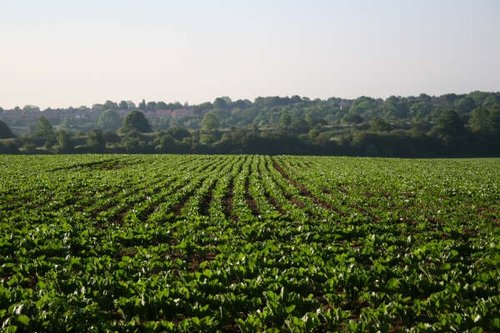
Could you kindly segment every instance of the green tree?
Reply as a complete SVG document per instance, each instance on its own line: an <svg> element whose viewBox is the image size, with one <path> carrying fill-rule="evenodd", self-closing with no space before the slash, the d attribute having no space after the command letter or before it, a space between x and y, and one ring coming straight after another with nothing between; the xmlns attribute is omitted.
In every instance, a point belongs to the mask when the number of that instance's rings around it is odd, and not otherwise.
<svg viewBox="0 0 500 333"><path fill-rule="evenodd" d="M18 142L17 144L16 140L12 139L13 140L4 140L0 141L0 154L14 154L19 153Z"/></svg>
<svg viewBox="0 0 500 333"><path fill-rule="evenodd" d="M346 123L351 124L359 124L363 123L363 117L359 115L350 113L348 113L343 117L343 121Z"/></svg>
<svg viewBox="0 0 500 333"><path fill-rule="evenodd" d="M180 127L173 127L168 130L167 133L168 134L175 139L175 140L180 141L191 136L191 134L187 129Z"/></svg>
<svg viewBox="0 0 500 333"><path fill-rule="evenodd" d="M457 102L457 107L462 114L471 112L471 110L473 110L475 106L475 100L468 96L463 96L465 97L461 97Z"/></svg>
<svg viewBox="0 0 500 333"><path fill-rule="evenodd" d="M387 117L392 118L405 118L407 117L409 112L408 108L406 104L401 98L393 96L387 98L384 103L383 105L383 109Z"/></svg>
<svg viewBox="0 0 500 333"><path fill-rule="evenodd" d="M127 101L122 101L118 104L120 105L118 106L120 110L127 110L129 109L129 105L128 105Z"/></svg>
<svg viewBox="0 0 500 333"><path fill-rule="evenodd" d="M110 130L114 131L119 129L121 127L122 123L122 119L118 113L116 111L112 110L107 110L100 115L97 121L97 126L99 129L106 130Z"/></svg>
<svg viewBox="0 0 500 333"><path fill-rule="evenodd" d="M121 130L125 133L130 132L134 132L134 131L143 133L152 131L149 123L147 119L142 112L138 111L133 111L127 115L123 121Z"/></svg>
<svg viewBox="0 0 500 333"><path fill-rule="evenodd" d="M392 128L391 127L389 123L378 117L374 118L373 118L370 123L370 130L379 132L388 131Z"/></svg>
<svg viewBox="0 0 500 333"><path fill-rule="evenodd" d="M464 124L458 113L450 109L444 109L437 113L437 119L435 120L435 124L431 131L431 135L435 136L442 140L444 143L449 144L456 138L460 137L464 132Z"/></svg>
<svg viewBox="0 0 500 333"><path fill-rule="evenodd" d="M166 103L162 101L160 101L156 103L156 109L163 110L168 109L168 107Z"/></svg>
<svg viewBox="0 0 500 333"><path fill-rule="evenodd" d="M114 110L118 109L118 107L117 103L109 100L107 100L104 104L104 108L108 110Z"/></svg>
<svg viewBox="0 0 500 333"><path fill-rule="evenodd" d="M290 127L294 132L299 133L304 133L309 131L310 127L306 120L300 117L298 117L294 119L293 120Z"/></svg>
<svg viewBox="0 0 500 333"><path fill-rule="evenodd" d="M201 123L200 138L200 142L204 144L211 144L217 141L217 129L219 126L219 121L217 117L214 112L209 112L205 114Z"/></svg>
<svg viewBox="0 0 500 333"><path fill-rule="evenodd" d="M213 105L216 109L223 110L224 110L228 109L231 103L231 99L228 97L219 97L214 100Z"/></svg>
<svg viewBox="0 0 500 333"><path fill-rule="evenodd" d="M285 129L289 129L292 123L292 119L288 111L286 111L282 113L280 117L280 123L279 121L280 127L280 128Z"/></svg>
<svg viewBox="0 0 500 333"><path fill-rule="evenodd" d="M86 144L89 150L93 152L101 152L105 150L105 142L102 131L98 129L94 129L88 133L87 140L87 144Z"/></svg>
<svg viewBox="0 0 500 333"><path fill-rule="evenodd" d="M469 123L472 132L481 134L485 134L488 132L490 120L490 112L486 109L481 107L473 110L470 116Z"/></svg>
<svg viewBox="0 0 500 333"><path fill-rule="evenodd" d="M0 139L12 138L15 137L15 136L10 129L4 122L0 121Z"/></svg>
<svg viewBox="0 0 500 333"><path fill-rule="evenodd" d="M41 116L37 121L35 126L35 130L34 137L45 140L45 144L47 145L51 145L55 143L56 141L56 137L52 126L48 120L45 117Z"/></svg>
<svg viewBox="0 0 500 333"><path fill-rule="evenodd" d="M122 140L122 145L125 150L130 153L142 153L147 152L149 148L147 144L146 139L140 132L135 131L131 131L126 133Z"/></svg>
<svg viewBox="0 0 500 333"><path fill-rule="evenodd" d="M57 132L57 151L63 153L68 153L72 151L74 147L72 140L72 138L70 133L62 129Z"/></svg>
<svg viewBox="0 0 500 333"><path fill-rule="evenodd" d="M212 112L209 112L205 114L201 123L201 130L204 131L211 131L216 130L219 126L219 121L216 115Z"/></svg>
<svg viewBox="0 0 500 333"><path fill-rule="evenodd" d="M157 103L153 101L151 101L147 103L146 108L148 110L155 110L157 107Z"/></svg>
<svg viewBox="0 0 500 333"><path fill-rule="evenodd" d="M492 135L498 139L500 139L500 108L494 108L494 109L490 111L489 119L488 124L488 133Z"/></svg>
<svg viewBox="0 0 500 333"><path fill-rule="evenodd" d="M160 131L154 141L154 148L156 152L165 153L173 151L173 150L175 146L175 140L169 133L164 131Z"/></svg>

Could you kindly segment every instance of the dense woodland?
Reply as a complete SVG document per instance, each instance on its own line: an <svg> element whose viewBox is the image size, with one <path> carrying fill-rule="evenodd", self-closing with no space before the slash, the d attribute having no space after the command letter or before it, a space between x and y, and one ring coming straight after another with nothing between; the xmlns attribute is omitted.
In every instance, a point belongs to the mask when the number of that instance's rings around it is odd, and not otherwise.
<svg viewBox="0 0 500 333"><path fill-rule="evenodd" d="M500 93L473 92L464 95L450 94L439 96L398 97L392 96L384 100L367 97L354 99L330 98L325 100L300 97L258 97L254 101L244 100L233 101L227 97L220 97L211 102L195 105L142 101L137 105L129 101L114 102L110 101L88 107L40 110L36 105L6 110L0 108L0 152L17 154L56 153L232 153L387 156L415 157L456 156L500 156Z"/></svg>

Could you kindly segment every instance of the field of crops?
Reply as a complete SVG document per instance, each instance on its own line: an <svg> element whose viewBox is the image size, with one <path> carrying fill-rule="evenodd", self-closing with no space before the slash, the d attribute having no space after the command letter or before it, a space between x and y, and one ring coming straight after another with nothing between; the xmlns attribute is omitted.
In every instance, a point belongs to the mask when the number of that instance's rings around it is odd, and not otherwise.
<svg viewBox="0 0 500 333"><path fill-rule="evenodd" d="M412 160L326 157L162 155L73 155L69 156L0 156L0 331L100 332L105 331L271 331L419 331L500 332L500 260L499 207L500 159Z"/></svg>

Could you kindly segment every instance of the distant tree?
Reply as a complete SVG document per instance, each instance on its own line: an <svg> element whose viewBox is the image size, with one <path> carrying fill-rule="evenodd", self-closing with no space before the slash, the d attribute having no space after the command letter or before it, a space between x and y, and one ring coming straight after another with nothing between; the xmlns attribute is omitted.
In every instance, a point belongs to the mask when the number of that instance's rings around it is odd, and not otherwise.
<svg viewBox="0 0 500 333"><path fill-rule="evenodd" d="M214 100L213 105L216 109L223 110L227 109L229 106L231 102L231 100L227 97L219 97Z"/></svg>
<svg viewBox="0 0 500 333"><path fill-rule="evenodd" d="M490 112L488 124L488 133L493 136L497 138L498 141L500 138L500 107L491 110Z"/></svg>
<svg viewBox="0 0 500 333"><path fill-rule="evenodd" d="M68 153L72 151L74 147L70 133L62 129L57 132L57 151L63 153Z"/></svg>
<svg viewBox="0 0 500 333"><path fill-rule="evenodd" d="M104 109L111 110L117 110L118 108L118 107L117 103L109 100L107 100L104 104Z"/></svg>
<svg viewBox="0 0 500 333"><path fill-rule="evenodd" d="M217 129L219 126L219 122L218 118L214 112L214 111L205 114L201 123L200 138L200 142L204 144L211 144L217 141Z"/></svg>
<svg viewBox="0 0 500 333"><path fill-rule="evenodd" d="M433 135L441 139L443 142L448 143L454 138L458 137L464 133L464 124L462 120L459 116L457 112L450 109L441 109L437 114L437 118L434 126L431 131L431 135Z"/></svg>
<svg viewBox="0 0 500 333"><path fill-rule="evenodd" d="M214 108L213 104L209 102L205 102L205 103L200 104L193 107L193 110L197 113L198 113L213 109ZM170 109L170 106L169 107Z"/></svg>
<svg viewBox="0 0 500 333"><path fill-rule="evenodd" d="M134 132L132 131L141 132L152 132L151 127L147 119L142 112L137 111L133 111L127 115L123 121L121 130L124 132Z"/></svg>
<svg viewBox="0 0 500 333"><path fill-rule="evenodd" d="M135 131L131 131L126 133L122 140L122 145L125 150L130 153L143 153L148 152L150 151L146 141L146 137L139 132Z"/></svg>
<svg viewBox="0 0 500 333"><path fill-rule="evenodd" d="M292 122L290 128L297 133L304 133L309 131L310 127L308 123L302 118L294 118Z"/></svg>
<svg viewBox="0 0 500 333"><path fill-rule="evenodd" d="M75 125L75 120L70 116L65 116L63 120L60 127L65 130L71 130Z"/></svg>
<svg viewBox="0 0 500 333"><path fill-rule="evenodd" d="M149 110L156 110L157 107L157 103L153 101L149 102L146 105L146 109Z"/></svg>
<svg viewBox="0 0 500 333"><path fill-rule="evenodd" d="M183 107L183 105L178 102L173 102L175 103L170 103L167 105L167 109L173 110L182 109Z"/></svg>
<svg viewBox="0 0 500 333"><path fill-rule="evenodd" d="M390 118L406 118L408 115L409 111L408 107L405 102L401 98L393 96L391 96L384 101L383 107L385 114Z"/></svg>
<svg viewBox="0 0 500 333"><path fill-rule="evenodd" d="M1 141L0 142L0 154L14 154L19 153L19 149L16 140L3 140Z"/></svg>
<svg viewBox="0 0 500 333"><path fill-rule="evenodd" d="M45 144L48 145L54 144L56 141L56 137L52 126L48 120L45 117L41 116L37 121L35 126L35 130L34 137L45 140Z"/></svg>
<svg viewBox="0 0 500 333"><path fill-rule="evenodd" d="M349 114L362 116L363 118L367 114L372 114L379 110L383 101L380 99L376 99L364 96L362 96L353 101L349 109Z"/></svg>
<svg viewBox="0 0 500 333"><path fill-rule="evenodd" d="M168 107L166 103L162 101L160 101L156 103L156 109L163 110L168 109Z"/></svg>
<svg viewBox="0 0 500 333"><path fill-rule="evenodd" d="M104 151L105 147L105 142L104 138L103 133L102 131L98 129L94 129L88 133L87 140L87 144L86 144L89 150L93 152L100 152Z"/></svg>
<svg viewBox="0 0 500 333"><path fill-rule="evenodd" d="M475 100L468 96L463 96L465 97L462 97L456 102L458 110L459 110L461 114L468 113L475 108Z"/></svg>
<svg viewBox="0 0 500 333"><path fill-rule="evenodd" d="M343 121L349 124L361 124L363 121L363 117L359 115L355 114L348 113L347 115L343 117Z"/></svg>
<svg viewBox="0 0 500 333"><path fill-rule="evenodd" d="M127 101L122 101L118 104L120 105L118 106L120 110L127 110L129 109L129 105Z"/></svg>
<svg viewBox="0 0 500 333"><path fill-rule="evenodd" d="M472 132L481 134L485 134L488 132L490 124L490 114L489 110L481 107L473 110L470 116L469 123Z"/></svg>
<svg viewBox="0 0 500 333"><path fill-rule="evenodd" d="M242 99L235 101L233 104L234 107L241 109L243 109L251 106L252 103L248 100L240 100Z"/></svg>
<svg viewBox="0 0 500 333"><path fill-rule="evenodd" d="M136 104L132 101L129 100L127 101L126 102L128 106L128 110L132 110L137 108Z"/></svg>
<svg viewBox="0 0 500 333"><path fill-rule="evenodd" d="M500 95L487 95L489 96L485 97L482 103L482 106L487 108L490 109L499 108L500 106Z"/></svg>
<svg viewBox="0 0 500 333"><path fill-rule="evenodd" d="M289 129L292 123L292 118L289 113L290 112L286 111L282 113L280 117L279 124L280 128L285 129Z"/></svg>
<svg viewBox="0 0 500 333"><path fill-rule="evenodd" d="M102 110L104 109L104 105L102 104L93 104L91 108L93 110Z"/></svg>
<svg viewBox="0 0 500 333"><path fill-rule="evenodd" d="M160 131L154 141L154 148L156 152L165 153L173 151L175 146L175 140L169 133L164 131Z"/></svg>
<svg viewBox="0 0 500 333"><path fill-rule="evenodd" d="M121 127L122 123L122 119L121 117L116 111L112 110L107 110L102 113L99 117L97 121L97 126L99 129L106 130L110 130L114 131L119 129Z"/></svg>
<svg viewBox="0 0 500 333"><path fill-rule="evenodd" d="M417 101L416 101L411 105L409 110L410 116L411 117L415 120L422 121L428 121L429 120L425 120L431 114L433 107L430 101L429 101L424 97L419 97Z"/></svg>
<svg viewBox="0 0 500 333"><path fill-rule="evenodd" d="M145 99L141 99L143 100L139 103L138 108L141 110L146 110L146 103Z"/></svg>
<svg viewBox="0 0 500 333"><path fill-rule="evenodd" d="M103 132L103 137L106 143L120 143L121 141L121 137L114 131L108 130Z"/></svg>
<svg viewBox="0 0 500 333"><path fill-rule="evenodd" d="M15 137L15 136L10 129L4 122L0 121L0 139L12 138Z"/></svg>
<svg viewBox="0 0 500 333"><path fill-rule="evenodd" d="M388 131L392 128L391 127L389 123L378 117L374 118L373 118L370 123L370 130L379 132Z"/></svg>
<svg viewBox="0 0 500 333"><path fill-rule="evenodd" d="M315 127L321 119L311 110L310 110L305 113L305 117L304 118L310 127Z"/></svg>
<svg viewBox="0 0 500 333"><path fill-rule="evenodd" d="M205 114L201 123L201 130L204 131L212 131L218 128L219 126L219 121L216 115L212 112L209 112Z"/></svg>
<svg viewBox="0 0 500 333"><path fill-rule="evenodd" d="M187 129L180 127L176 127L169 129L167 132L167 134L174 138L176 140L180 141L186 138L191 136L191 134Z"/></svg>
<svg viewBox="0 0 500 333"><path fill-rule="evenodd" d="M38 106L32 105L25 105L22 110L24 111L31 112L40 112L40 108Z"/></svg>

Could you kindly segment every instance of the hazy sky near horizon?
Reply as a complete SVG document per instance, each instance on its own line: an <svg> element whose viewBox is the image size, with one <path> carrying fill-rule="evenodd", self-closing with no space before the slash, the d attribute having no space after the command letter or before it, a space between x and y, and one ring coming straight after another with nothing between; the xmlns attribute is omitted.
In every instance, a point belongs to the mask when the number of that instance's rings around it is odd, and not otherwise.
<svg viewBox="0 0 500 333"><path fill-rule="evenodd" d="M291 95L325 98L334 96L352 98L364 95L383 98L393 95L463 93L475 90L500 91L500 0L198 0L43 0L0 0L0 106L6 108L35 104L43 108L90 105L108 100L146 100L195 103L210 101L219 96L253 99L258 96Z"/></svg>

